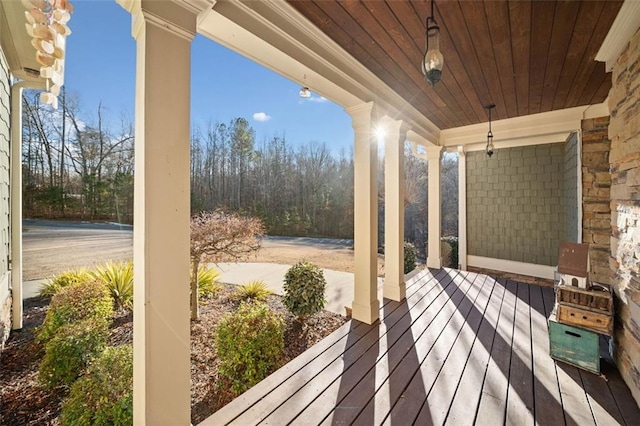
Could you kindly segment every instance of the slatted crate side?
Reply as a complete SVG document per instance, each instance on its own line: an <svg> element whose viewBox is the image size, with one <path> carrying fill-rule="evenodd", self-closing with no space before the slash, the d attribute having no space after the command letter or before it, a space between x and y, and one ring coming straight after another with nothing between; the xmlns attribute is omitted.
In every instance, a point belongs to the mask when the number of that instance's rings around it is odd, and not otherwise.
<svg viewBox="0 0 640 426"><path fill-rule="evenodd" d="M573 306L586 308L604 313L613 314L613 298L610 291L586 290L575 287L561 285L557 287L556 299L558 303L573 305Z"/></svg>
<svg viewBox="0 0 640 426"><path fill-rule="evenodd" d="M549 336L550 356L554 359L568 363L596 374L600 374L599 338L597 333L561 323L556 320L555 311L549 319Z"/></svg>

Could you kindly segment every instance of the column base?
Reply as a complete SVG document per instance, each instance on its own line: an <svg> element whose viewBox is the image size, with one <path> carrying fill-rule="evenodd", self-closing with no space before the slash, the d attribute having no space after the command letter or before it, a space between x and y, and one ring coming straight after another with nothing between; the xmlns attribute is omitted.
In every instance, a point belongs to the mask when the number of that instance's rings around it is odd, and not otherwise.
<svg viewBox="0 0 640 426"><path fill-rule="evenodd" d="M388 299L400 302L406 298L406 282L402 282L398 285L391 284L387 285L385 284L383 287L383 296Z"/></svg>
<svg viewBox="0 0 640 426"><path fill-rule="evenodd" d="M378 299L368 304L360 304L355 301L352 302L352 318L370 325L379 319L379 307L380 303Z"/></svg>
<svg viewBox="0 0 640 426"><path fill-rule="evenodd" d="M440 257L428 257L427 260L427 267L430 268L438 269L442 268L442 258Z"/></svg>

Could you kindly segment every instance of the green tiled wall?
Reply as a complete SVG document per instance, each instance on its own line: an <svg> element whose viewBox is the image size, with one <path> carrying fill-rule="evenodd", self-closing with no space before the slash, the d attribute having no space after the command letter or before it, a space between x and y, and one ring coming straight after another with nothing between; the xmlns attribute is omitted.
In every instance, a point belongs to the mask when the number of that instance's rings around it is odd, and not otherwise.
<svg viewBox="0 0 640 426"><path fill-rule="evenodd" d="M565 224L564 143L500 149L489 159L484 151L466 153L467 165L467 222L468 254L543 265L556 265L559 242L564 240L566 235Z"/></svg>

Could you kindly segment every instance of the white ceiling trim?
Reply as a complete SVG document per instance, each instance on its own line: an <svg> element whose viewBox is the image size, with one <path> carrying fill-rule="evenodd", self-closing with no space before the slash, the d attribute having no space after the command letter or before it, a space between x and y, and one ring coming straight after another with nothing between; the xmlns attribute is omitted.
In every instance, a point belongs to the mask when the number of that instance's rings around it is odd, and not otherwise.
<svg viewBox="0 0 640 426"><path fill-rule="evenodd" d="M640 28L640 0L626 0L621 7L618 14L603 43L595 57L595 61L605 62L607 72L612 71L613 67L624 48L638 29Z"/></svg>
<svg viewBox="0 0 640 426"><path fill-rule="evenodd" d="M359 104L373 101L391 118L404 120L417 133L430 140L438 140L440 131L434 124L332 40L284 0L258 1L222 0L214 5L213 12L206 15L199 24L199 33L302 85L346 108Z"/></svg>
<svg viewBox="0 0 640 426"><path fill-rule="evenodd" d="M500 120L492 121L492 130L496 147L519 146L560 142L566 140L570 133L581 128L581 121L586 118L591 118L609 115L607 101L601 104L577 107ZM439 144L448 147L453 147L478 144L478 146L485 146L488 129L488 123L480 123L441 131Z"/></svg>

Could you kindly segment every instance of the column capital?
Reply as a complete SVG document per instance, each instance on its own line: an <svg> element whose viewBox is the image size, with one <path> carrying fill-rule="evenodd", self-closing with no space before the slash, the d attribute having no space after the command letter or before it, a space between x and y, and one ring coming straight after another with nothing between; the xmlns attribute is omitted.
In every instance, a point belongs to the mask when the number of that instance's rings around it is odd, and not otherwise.
<svg viewBox="0 0 640 426"><path fill-rule="evenodd" d="M374 102L367 102L365 103L345 108L345 111L351 116L353 129L357 132L364 131L370 132L372 122L376 119L379 114L379 110Z"/></svg>
<svg viewBox="0 0 640 426"><path fill-rule="evenodd" d="M441 155L443 148L442 146L432 145L433 146L428 146L425 148L426 150L428 160L439 159Z"/></svg>
<svg viewBox="0 0 640 426"><path fill-rule="evenodd" d="M382 120L385 127L389 130L388 134L395 134L397 133L406 140L408 132L410 131L411 127L407 122L401 119L395 119L385 116Z"/></svg>
<svg viewBox="0 0 640 426"><path fill-rule="evenodd" d="M457 149L459 156L464 157L466 154L466 149L464 145L461 145L457 147Z"/></svg>
<svg viewBox="0 0 640 426"><path fill-rule="evenodd" d="M212 8L215 2L214 0L166 0L162 1L144 0L116 0L120 5L132 15L132 36L137 39L143 27L143 23L149 23L173 33L178 36L190 41L195 37L197 30L197 21L198 15L209 12Z"/></svg>

